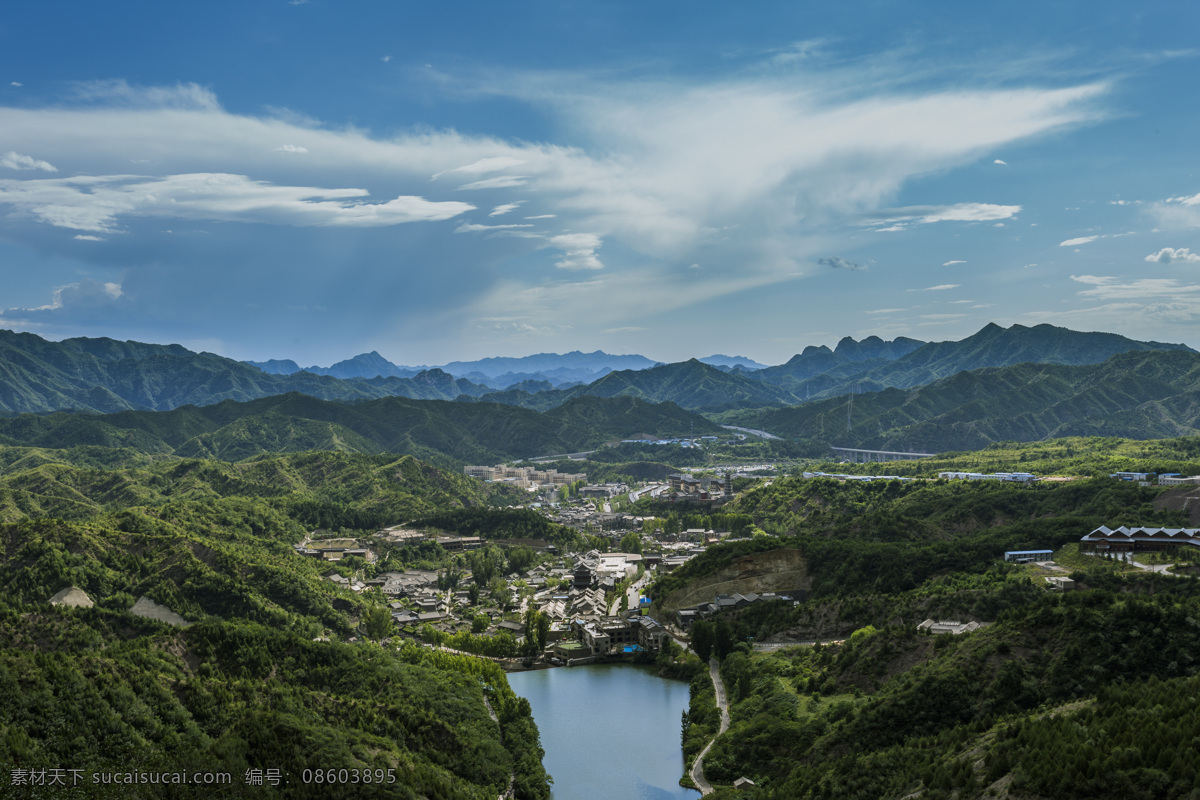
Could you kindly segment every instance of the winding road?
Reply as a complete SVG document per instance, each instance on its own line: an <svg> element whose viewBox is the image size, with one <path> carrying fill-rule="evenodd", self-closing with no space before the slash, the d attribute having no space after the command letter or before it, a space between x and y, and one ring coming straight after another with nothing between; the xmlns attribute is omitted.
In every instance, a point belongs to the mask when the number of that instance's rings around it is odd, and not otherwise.
<svg viewBox="0 0 1200 800"><path fill-rule="evenodd" d="M709 663L710 671L721 719L718 736L728 729L730 720L727 697L724 685L719 673L719 663L716 658L711 658ZM705 747L694 761L691 772L692 780L703 795L707 795L714 791L712 785L705 780L703 773L703 760L709 750L715 742L716 736Z"/></svg>

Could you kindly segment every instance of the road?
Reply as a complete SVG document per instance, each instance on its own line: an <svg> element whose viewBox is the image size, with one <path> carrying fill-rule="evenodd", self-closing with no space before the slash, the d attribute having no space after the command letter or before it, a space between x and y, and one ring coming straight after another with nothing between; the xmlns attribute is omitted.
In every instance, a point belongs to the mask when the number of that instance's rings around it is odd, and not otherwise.
<svg viewBox="0 0 1200 800"><path fill-rule="evenodd" d="M574 460L583 460L589 455L597 451L594 450L575 453L550 455L525 459L518 459L511 463L518 464L526 461L533 463L565 459Z"/></svg>
<svg viewBox="0 0 1200 800"><path fill-rule="evenodd" d="M711 658L709 663L710 667L710 676L713 682L717 702L721 715L721 721L718 736L728 730L730 719L727 698L725 688L719 673L719 663L716 658ZM714 791L712 785L708 783L703 774L703 759L716 740L716 736L705 747L694 761L691 773L692 780L703 795L707 795Z"/></svg>
<svg viewBox="0 0 1200 800"><path fill-rule="evenodd" d="M637 502L640 497L649 494L653 497L659 496L667 487L666 484L652 484L642 489L630 492L628 496L631 502Z"/></svg>
<svg viewBox="0 0 1200 800"><path fill-rule="evenodd" d="M641 590L648 582L648 575L645 574L629 587L625 596L627 598L626 609L632 609L637 607L641 596ZM617 616L620 609L620 595L615 595L609 609L608 616Z"/></svg>
<svg viewBox="0 0 1200 800"><path fill-rule="evenodd" d="M770 440L781 440L781 437L770 434L764 431L735 426L725 425L721 425L722 428L733 430L761 437Z"/></svg>

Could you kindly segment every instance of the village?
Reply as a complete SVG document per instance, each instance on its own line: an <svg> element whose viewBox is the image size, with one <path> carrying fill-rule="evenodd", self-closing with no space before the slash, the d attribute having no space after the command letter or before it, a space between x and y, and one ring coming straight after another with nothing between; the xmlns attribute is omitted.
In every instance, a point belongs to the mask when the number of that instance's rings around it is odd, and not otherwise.
<svg viewBox="0 0 1200 800"><path fill-rule="evenodd" d="M431 644L468 646L479 654L518 662L571 665L618 657L659 653L670 634L662 624L646 614L650 602L641 592L658 575L670 572L731 535L727 532L693 528L666 532L660 527L644 532L651 517L638 517L621 510L644 496L709 508L731 498L734 471L696 477L685 471L633 487L623 483L587 484L585 475L529 466L466 466L465 474L483 481L508 483L531 492L528 506L550 521L568 527L613 551L561 552L551 541L522 539L494 540L402 526L380 529L374 537L350 539L317 530L293 547L298 555L325 560L333 567L325 578L353 593L379 592L390 609L395 633ZM381 555L390 549L435 545L448 564L427 568L381 569Z"/></svg>

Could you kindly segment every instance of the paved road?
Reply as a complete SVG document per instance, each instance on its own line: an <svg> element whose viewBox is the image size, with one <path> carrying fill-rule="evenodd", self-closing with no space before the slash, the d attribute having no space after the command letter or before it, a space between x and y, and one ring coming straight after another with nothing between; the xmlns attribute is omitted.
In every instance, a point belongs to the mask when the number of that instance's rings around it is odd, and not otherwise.
<svg viewBox="0 0 1200 800"><path fill-rule="evenodd" d="M716 697L721 716L721 721L718 736L728 730L730 719L727 698L725 688L719 673L719 663L715 658L711 658L709 663L710 667L710 676L713 682ZM691 775L692 779L703 795L707 795L714 791L712 785L707 782L703 774L703 759L717 739L714 737L699 754L693 764Z"/></svg>
<svg viewBox="0 0 1200 800"><path fill-rule="evenodd" d="M726 429L734 430L754 435L770 440L781 440L781 437L773 435L764 431L735 426L725 425L720 426Z"/></svg>

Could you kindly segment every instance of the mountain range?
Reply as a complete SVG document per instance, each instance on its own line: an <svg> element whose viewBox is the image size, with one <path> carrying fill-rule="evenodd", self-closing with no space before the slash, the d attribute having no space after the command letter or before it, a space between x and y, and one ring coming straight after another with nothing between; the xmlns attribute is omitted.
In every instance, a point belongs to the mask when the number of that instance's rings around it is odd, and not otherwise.
<svg viewBox="0 0 1200 800"><path fill-rule="evenodd" d="M908 452L937 452L980 449L998 441L1030 441L1071 436L1109 436L1146 439L1200 434L1200 353L1180 351L1131 351L1115 355L1100 364L1067 365L1022 363L1003 367L964 371L909 390L891 389L830 399L782 409L743 412L728 418L740 425L767 430L790 439L847 447Z"/></svg>
<svg viewBox="0 0 1200 800"><path fill-rule="evenodd" d="M304 446L372 452L438 453L469 461L578 449L608 438L699 429L694 411L795 439L865 446L959 449L1002 438L1026 438L1102 429L1111 414L1124 414L1120 435L1178 435L1192 429L1190 406L1173 384L1146 380L1130 391L1113 392L1126 381L1119 370L1140 376L1171 371L1186 387L1188 358L1198 354L1184 345L1135 341L1115 334L1079 332L1049 325L1001 327L992 323L962 341L927 343L912 339L844 338L835 348L809 347L782 365L752 370L748 359L719 356L661 365L642 357L577 352L454 363L446 367L473 370L483 377L555 374L560 379L573 370L609 370L594 381L572 384L527 377L501 391L438 368L366 378L298 371L283 375L209 353L195 353L180 346L81 338L51 342L32 334L0 331L0 413L169 411L193 406L172 418L179 429L168 442L151 446L226 458L254 454L258 436L284 452ZM114 444L165 424L138 417L136 424L106 422L106 429L71 421L85 442ZM583 399L630 399L622 425L596 428L571 417L572 409L595 408ZM400 420L420 420L402 428L346 422L361 410L387 407ZM386 369L390 362L373 352L328 368L349 376L357 369ZM297 406L300 396L338 403L340 411L298 416L282 408ZM854 394L850 434L832 442L849 401L832 399ZM549 412L558 409L583 430L572 434ZM1068 417L1065 409L1087 402L1092 418ZM264 414L285 415L287 425L248 422ZM1135 410L1138 404L1158 404L1153 412ZM507 445L502 437L510 429L520 432ZM663 420L656 404L673 404ZM1112 399L1109 405L1095 405L1096 394ZM23 422L33 432L43 423ZM262 362L281 371L283 362ZM540 425L555 433L532 433ZM264 402L286 394L292 400ZM481 434L476 425L497 427ZM59 438L79 443L74 433ZM1064 369L1091 365L1097 370Z"/></svg>

